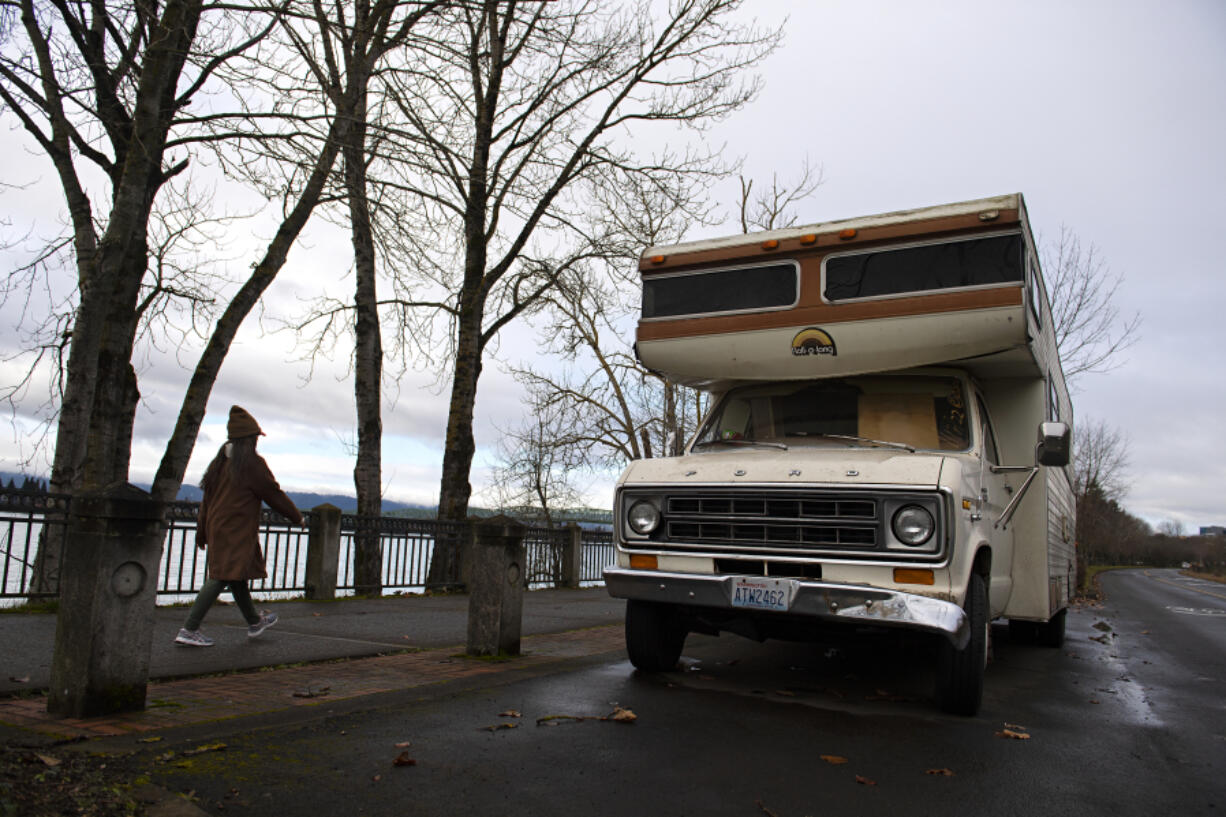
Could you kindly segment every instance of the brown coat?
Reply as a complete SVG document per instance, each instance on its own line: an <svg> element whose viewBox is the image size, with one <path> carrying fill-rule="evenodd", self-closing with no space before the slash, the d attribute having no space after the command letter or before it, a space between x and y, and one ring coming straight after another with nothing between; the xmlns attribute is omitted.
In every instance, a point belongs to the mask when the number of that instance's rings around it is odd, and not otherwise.
<svg viewBox="0 0 1226 817"><path fill-rule="evenodd" d="M199 547L208 546L208 577L222 581L248 580L266 577L265 562L259 539L261 501L297 525L303 525L303 517L291 500L280 488L264 459L255 453L236 479L231 479L228 467L219 468L214 485L206 489L199 509L196 541Z"/></svg>

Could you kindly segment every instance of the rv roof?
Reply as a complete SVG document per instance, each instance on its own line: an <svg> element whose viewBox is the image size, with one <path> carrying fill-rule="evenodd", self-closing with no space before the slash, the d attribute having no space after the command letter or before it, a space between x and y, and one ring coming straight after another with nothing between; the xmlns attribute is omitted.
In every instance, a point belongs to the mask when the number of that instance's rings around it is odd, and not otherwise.
<svg viewBox="0 0 1226 817"><path fill-rule="evenodd" d="M829 233L851 228L862 229L911 222L916 222L994 210L1018 209L1022 200L1021 193L1016 193L964 202L898 211L877 215L873 215L750 234L743 234L650 248L643 253L643 257L658 255L696 252L759 242L772 239L783 240L814 233Z"/></svg>

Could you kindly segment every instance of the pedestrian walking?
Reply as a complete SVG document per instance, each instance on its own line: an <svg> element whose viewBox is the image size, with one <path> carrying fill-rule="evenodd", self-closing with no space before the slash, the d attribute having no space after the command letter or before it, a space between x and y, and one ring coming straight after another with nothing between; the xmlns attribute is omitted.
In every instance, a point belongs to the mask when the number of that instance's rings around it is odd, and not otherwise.
<svg viewBox="0 0 1226 817"><path fill-rule="evenodd" d="M257 441L264 433L250 413L236 405L231 407L227 427L228 439L208 467L201 482L203 496L198 512L196 542L198 549L207 549L207 578L199 591L185 623L174 640L177 645L210 647L215 642L200 632L200 626L209 609L224 589L228 589L248 624L248 638L256 638L277 621L276 613L256 611L247 581L266 577L265 559L259 540L261 501L300 527L304 524L303 517L292 501L280 488L265 460L256 451Z"/></svg>

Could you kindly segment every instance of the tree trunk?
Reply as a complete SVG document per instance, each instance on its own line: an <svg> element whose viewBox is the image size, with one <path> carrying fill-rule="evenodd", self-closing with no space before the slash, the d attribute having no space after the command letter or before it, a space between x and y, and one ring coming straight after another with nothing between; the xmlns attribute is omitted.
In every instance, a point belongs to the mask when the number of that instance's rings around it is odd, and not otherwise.
<svg viewBox="0 0 1226 817"><path fill-rule="evenodd" d="M476 447L472 428L478 382L482 366L480 336L480 311L474 308L466 311L461 317L442 468L438 514L439 520L460 522L466 520L471 493L470 474ZM435 545L429 572L428 585L434 587L452 586L461 583L461 538L441 536Z"/></svg>
<svg viewBox="0 0 1226 817"><path fill-rule="evenodd" d="M455 367L445 442L438 510L439 520L458 522L466 520L471 492L470 474L475 447L472 425L484 346L482 334L486 296L494 281L487 274L488 251L486 229L489 193L488 178L494 116L497 110L501 67L504 42L495 36L497 17L496 4L486 4L489 27L489 45L491 72L488 85L478 97L474 120L474 143L468 175L464 219L465 263L463 284L460 290L456 332ZM461 541L453 536L435 542L427 586L445 586L463 583Z"/></svg>
<svg viewBox="0 0 1226 817"><path fill-rule="evenodd" d="M345 175L355 261L356 286L355 303L355 390L358 429L358 449L354 472L358 516L366 518L368 524L360 524L354 538L354 564L355 592L359 595L381 595L383 589L381 540L377 525L369 523L381 517L381 440L382 436L381 413L382 351L377 301L375 251L370 218L365 161L365 105L359 99L353 119L355 124L345 147Z"/></svg>
<svg viewBox="0 0 1226 817"><path fill-rule="evenodd" d="M147 230L153 200L168 177L162 164L168 130L176 108L174 100L179 78L195 35L202 7L202 0L171 0L162 9L161 18L152 23L131 116L106 123L112 134L117 161L111 180L111 207L105 232L95 246L90 239L92 210L67 155L54 156L74 224L80 298L74 322L64 394L61 406L51 480L52 491L73 493L102 487L128 476L132 432L138 394L132 363L140 285L147 268ZM34 587L55 590L61 554L49 547L37 556ZM66 145L64 133L57 133L56 142Z"/></svg>

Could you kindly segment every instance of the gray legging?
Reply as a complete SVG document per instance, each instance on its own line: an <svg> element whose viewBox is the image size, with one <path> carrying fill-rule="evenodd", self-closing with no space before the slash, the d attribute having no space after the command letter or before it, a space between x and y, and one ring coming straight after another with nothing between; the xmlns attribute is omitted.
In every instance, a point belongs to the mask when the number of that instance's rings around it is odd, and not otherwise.
<svg viewBox="0 0 1226 817"><path fill-rule="evenodd" d="M223 590L228 588L237 606L249 625L257 624L260 620L260 616L255 607L246 580L223 581L210 578L205 580L194 602L184 627L190 631L198 630L207 612Z"/></svg>

